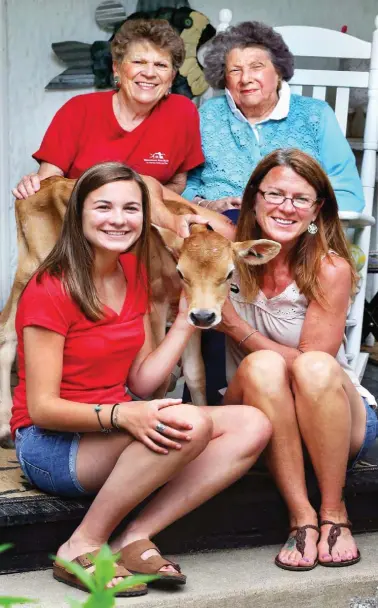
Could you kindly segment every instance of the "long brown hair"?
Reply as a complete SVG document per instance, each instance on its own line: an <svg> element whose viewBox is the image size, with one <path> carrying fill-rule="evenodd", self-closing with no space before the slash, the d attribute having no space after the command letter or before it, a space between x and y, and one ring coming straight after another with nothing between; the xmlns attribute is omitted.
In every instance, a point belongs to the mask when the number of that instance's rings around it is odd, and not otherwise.
<svg viewBox="0 0 378 608"><path fill-rule="evenodd" d="M261 230L256 220L255 210L256 195L265 176L275 167L280 166L290 168L298 175L306 180L315 190L317 194L317 204L323 203L315 220L318 231L314 236L307 231L300 236L296 245L289 253L289 268L300 290L308 300L316 300L324 305L326 301L325 295L322 291L318 278L322 259L326 256L332 263L331 250L347 261L351 268L352 282L352 291L354 292L357 280L357 275L338 214L338 206L334 191L327 176L317 161L307 154L297 149L280 149L271 153L261 160L253 172L244 191L240 215L238 221L236 235L236 241L261 238ZM249 301L253 301L257 295L266 266L251 266L238 262L241 292Z"/></svg>
<svg viewBox="0 0 378 608"><path fill-rule="evenodd" d="M82 174L75 185L68 203L60 236L56 244L50 253L40 266L37 272L37 282L41 282L43 273L47 273L60 278L66 291L77 304L89 320L96 321L103 317L103 308L99 299L93 280L93 249L83 233L82 218L84 201L90 193L106 184L119 181L133 181L137 183L142 193L142 199L143 221L141 234L135 246L135 252L138 262L138 271L142 262L145 266L147 273L147 284L145 288L149 292L149 259L150 223L150 200L147 187L140 176L130 168L119 162L106 162L94 165ZM143 276L139 271L137 276Z"/></svg>

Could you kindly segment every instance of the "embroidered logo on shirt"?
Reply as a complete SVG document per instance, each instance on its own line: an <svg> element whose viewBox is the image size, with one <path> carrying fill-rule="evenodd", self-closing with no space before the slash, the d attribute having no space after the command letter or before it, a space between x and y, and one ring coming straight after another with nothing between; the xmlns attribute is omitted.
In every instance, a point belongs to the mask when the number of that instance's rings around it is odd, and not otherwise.
<svg viewBox="0 0 378 608"><path fill-rule="evenodd" d="M167 159L165 153L161 152L156 152L154 153L150 153L149 158L145 158L144 160L147 164L151 164L166 165L169 163L169 159Z"/></svg>

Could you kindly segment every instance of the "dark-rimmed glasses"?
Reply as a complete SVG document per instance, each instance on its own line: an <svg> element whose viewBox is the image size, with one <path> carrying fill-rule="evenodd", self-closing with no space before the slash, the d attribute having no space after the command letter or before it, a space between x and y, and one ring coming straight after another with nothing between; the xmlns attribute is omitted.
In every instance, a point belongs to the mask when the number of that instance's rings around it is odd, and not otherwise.
<svg viewBox="0 0 378 608"><path fill-rule="evenodd" d="M264 191L258 188L258 192L262 195L266 202L271 203L269 204L279 205L283 204L286 200L290 200L295 208L302 209L307 209L311 208L314 204L318 202L318 199L312 199L311 197L304 195L298 195L294 197L289 197L274 190L268 190Z"/></svg>

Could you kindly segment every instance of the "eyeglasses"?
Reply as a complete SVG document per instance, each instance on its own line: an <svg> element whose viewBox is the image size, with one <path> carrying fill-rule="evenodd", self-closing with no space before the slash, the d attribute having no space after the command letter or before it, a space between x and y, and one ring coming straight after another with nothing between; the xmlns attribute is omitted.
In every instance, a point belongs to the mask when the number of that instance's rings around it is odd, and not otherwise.
<svg viewBox="0 0 378 608"><path fill-rule="evenodd" d="M305 195L300 195L293 197L289 197L272 190L263 191L259 189L258 192L262 195L266 202L271 203L269 204L279 205L283 204L286 200L290 200L295 208L302 209L308 209L312 207L319 199L312 199Z"/></svg>

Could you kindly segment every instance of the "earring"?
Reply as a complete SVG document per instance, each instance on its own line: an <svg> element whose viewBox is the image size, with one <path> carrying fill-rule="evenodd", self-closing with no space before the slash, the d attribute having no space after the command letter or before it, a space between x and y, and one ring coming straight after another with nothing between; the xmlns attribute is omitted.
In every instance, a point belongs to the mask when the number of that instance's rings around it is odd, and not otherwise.
<svg viewBox="0 0 378 608"><path fill-rule="evenodd" d="M169 88L164 95L164 97L168 98L167 97L171 94L171 88Z"/></svg>
<svg viewBox="0 0 378 608"><path fill-rule="evenodd" d="M121 87L120 86L120 79L118 75L114 75L114 83L117 88Z"/></svg>
<svg viewBox="0 0 378 608"><path fill-rule="evenodd" d="M307 230L311 235L315 235L318 231L318 229L317 225L313 222L311 222L308 227Z"/></svg>

